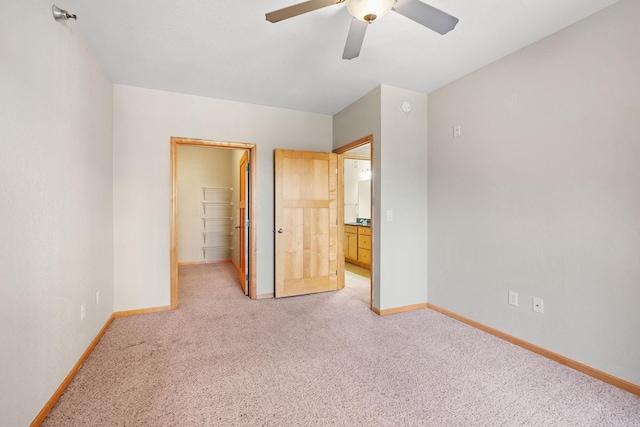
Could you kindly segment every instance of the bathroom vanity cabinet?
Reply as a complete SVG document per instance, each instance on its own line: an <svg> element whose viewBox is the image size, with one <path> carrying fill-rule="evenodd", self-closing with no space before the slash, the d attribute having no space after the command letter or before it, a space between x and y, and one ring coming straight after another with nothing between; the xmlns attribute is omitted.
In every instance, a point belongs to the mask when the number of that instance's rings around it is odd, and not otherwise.
<svg viewBox="0 0 640 427"><path fill-rule="evenodd" d="M344 249L345 261L367 268L370 268L371 262L371 229L369 226L365 226L349 224L345 224L344 245Z"/></svg>

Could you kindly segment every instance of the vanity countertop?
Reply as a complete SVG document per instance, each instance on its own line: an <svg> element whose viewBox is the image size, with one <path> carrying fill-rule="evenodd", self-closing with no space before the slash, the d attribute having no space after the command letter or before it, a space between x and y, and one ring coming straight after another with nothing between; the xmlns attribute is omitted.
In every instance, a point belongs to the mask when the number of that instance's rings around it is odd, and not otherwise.
<svg viewBox="0 0 640 427"><path fill-rule="evenodd" d="M370 228L370 224L363 224L355 222L347 222L343 223L346 225L355 226L365 227Z"/></svg>

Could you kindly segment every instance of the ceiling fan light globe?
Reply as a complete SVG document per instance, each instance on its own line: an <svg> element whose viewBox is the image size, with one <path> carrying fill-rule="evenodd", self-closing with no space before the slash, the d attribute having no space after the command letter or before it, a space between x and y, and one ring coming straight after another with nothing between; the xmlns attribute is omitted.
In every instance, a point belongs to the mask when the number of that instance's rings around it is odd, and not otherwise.
<svg viewBox="0 0 640 427"><path fill-rule="evenodd" d="M392 8L396 2L396 0L346 0L348 12L357 19L362 21L371 23L374 19L379 19L385 15Z"/></svg>

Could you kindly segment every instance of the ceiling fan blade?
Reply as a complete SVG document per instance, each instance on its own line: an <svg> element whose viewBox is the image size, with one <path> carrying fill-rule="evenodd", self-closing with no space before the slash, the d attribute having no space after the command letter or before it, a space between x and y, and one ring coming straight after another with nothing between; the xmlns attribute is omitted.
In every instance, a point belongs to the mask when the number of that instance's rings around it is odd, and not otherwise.
<svg viewBox="0 0 640 427"><path fill-rule="evenodd" d="M367 28L369 24L366 22L353 18L348 35L343 54L342 59L352 59L358 57L360 53L361 48Z"/></svg>
<svg viewBox="0 0 640 427"><path fill-rule="evenodd" d="M432 6L425 4L418 0L406 0L400 1L394 6L393 10L402 15L442 35L452 30L460 20Z"/></svg>
<svg viewBox="0 0 640 427"><path fill-rule="evenodd" d="M271 12L266 14L266 20L273 23L296 16L325 7L344 2L346 0L311 0Z"/></svg>

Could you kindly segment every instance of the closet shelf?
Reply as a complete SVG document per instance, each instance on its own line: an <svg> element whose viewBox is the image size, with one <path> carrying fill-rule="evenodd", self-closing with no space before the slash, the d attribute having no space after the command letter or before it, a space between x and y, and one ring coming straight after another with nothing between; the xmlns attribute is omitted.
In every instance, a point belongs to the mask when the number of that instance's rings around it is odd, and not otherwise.
<svg viewBox="0 0 640 427"><path fill-rule="evenodd" d="M231 242L233 234L232 226L233 222L233 204L232 199L233 191L233 187L212 187L202 186L203 199L201 203L203 211L202 221L203 225L202 235L204 246L202 245L203 259L214 259L229 258L228 252L232 250ZM212 252L208 258L207 251Z"/></svg>
<svg viewBox="0 0 640 427"><path fill-rule="evenodd" d="M231 197L232 192L234 188L228 187L202 187L203 199L208 199L212 197L206 197L208 192L210 196L221 197Z"/></svg>
<svg viewBox="0 0 640 427"><path fill-rule="evenodd" d="M202 231L203 244L208 247L217 246L228 246L231 242L233 234L232 232L220 231Z"/></svg>

